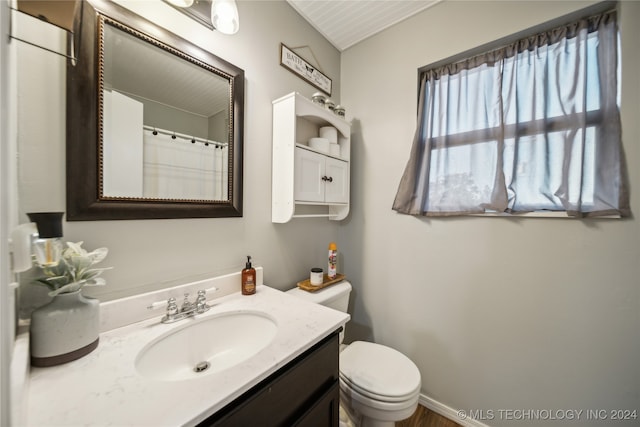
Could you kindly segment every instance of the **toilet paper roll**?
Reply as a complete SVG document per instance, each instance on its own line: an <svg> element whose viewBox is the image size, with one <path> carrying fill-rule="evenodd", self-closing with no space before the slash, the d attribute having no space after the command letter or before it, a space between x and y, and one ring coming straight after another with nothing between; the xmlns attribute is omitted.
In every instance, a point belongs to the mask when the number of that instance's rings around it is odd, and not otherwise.
<svg viewBox="0 0 640 427"><path fill-rule="evenodd" d="M319 130L319 136L322 138L326 138L331 143L337 143L338 141L338 136L336 127L328 126L326 127L321 127Z"/></svg>
<svg viewBox="0 0 640 427"><path fill-rule="evenodd" d="M341 146L337 143L330 143L329 148L329 154L336 157L340 157L341 152L340 147Z"/></svg>
<svg viewBox="0 0 640 427"><path fill-rule="evenodd" d="M311 138L308 143L309 147L322 152L327 153L329 152L330 144L327 138L319 138L315 137L317 138Z"/></svg>

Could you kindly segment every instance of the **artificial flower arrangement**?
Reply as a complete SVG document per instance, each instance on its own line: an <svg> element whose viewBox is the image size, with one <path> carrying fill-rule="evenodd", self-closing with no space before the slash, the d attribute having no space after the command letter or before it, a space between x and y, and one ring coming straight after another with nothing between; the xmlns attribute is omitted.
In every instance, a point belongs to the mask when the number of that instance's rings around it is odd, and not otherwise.
<svg viewBox="0 0 640 427"><path fill-rule="evenodd" d="M100 268L90 268L95 264L99 263L107 256L108 248L99 248L91 252L87 252L82 246L83 242L67 242L67 248L63 250L61 260L57 265L41 267L46 277L38 279L37 282L45 285L50 289L49 296L55 296L59 294L75 292L81 289L85 286L101 286L106 284L106 280L98 277L103 271L113 268L112 267Z"/></svg>

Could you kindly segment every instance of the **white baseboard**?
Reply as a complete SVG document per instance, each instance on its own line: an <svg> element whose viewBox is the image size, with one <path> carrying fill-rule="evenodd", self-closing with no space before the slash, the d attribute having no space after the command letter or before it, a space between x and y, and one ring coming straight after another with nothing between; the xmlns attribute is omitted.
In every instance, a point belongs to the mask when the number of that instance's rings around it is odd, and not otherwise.
<svg viewBox="0 0 640 427"><path fill-rule="evenodd" d="M459 424L464 427L490 427L487 425L474 419L466 418L466 412L452 408L429 397L423 394L420 394L419 399L419 404Z"/></svg>

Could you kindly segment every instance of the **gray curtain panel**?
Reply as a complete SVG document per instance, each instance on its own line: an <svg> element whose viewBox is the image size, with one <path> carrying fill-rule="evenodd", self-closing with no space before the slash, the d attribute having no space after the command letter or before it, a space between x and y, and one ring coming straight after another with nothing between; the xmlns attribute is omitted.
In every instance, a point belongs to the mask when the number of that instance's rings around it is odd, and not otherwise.
<svg viewBox="0 0 640 427"><path fill-rule="evenodd" d="M543 210L564 211L571 216L629 215L628 189L621 139L621 128L618 103L618 34L616 14L612 11L522 39L507 46L461 61L423 72L421 78L417 128L408 162L392 208L398 212L413 215L440 216L498 212L517 213Z"/></svg>

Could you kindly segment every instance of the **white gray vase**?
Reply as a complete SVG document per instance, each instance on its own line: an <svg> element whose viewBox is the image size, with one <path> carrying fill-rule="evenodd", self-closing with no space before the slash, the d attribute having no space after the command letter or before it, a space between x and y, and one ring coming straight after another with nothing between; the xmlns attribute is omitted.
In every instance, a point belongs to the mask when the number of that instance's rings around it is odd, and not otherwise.
<svg viewBox="0 0 640 427"><path fill-rule="evenodd" d="M99 338L99 300L84 297L79 290L74 292L60 294L54 297L51 302L35 310L31 316L30 339L31 366L43 367L58 365L78 359L88 354L98 346Z"/></svg>

